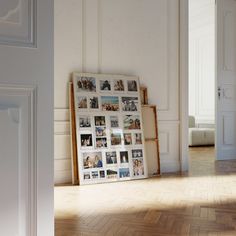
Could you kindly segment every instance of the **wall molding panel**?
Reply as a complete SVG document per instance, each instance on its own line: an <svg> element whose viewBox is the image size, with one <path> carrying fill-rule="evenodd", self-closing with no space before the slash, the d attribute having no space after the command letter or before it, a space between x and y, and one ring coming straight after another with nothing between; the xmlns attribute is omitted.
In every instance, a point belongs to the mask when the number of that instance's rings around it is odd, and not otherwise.
<svg viewBox="0 0 236 236"><path fill-rule="evenodd" d="M37 20L37 0L2 0L0 3L0 44L19 46L30 47L36 47L36 34L37 28L36 30Z"/></svg>
<svg viewBox="0 0 236 236"><path fill-rule="evenodd" d="M9 158L5 159L0 155L1 161L0 174L2 181L9 175L8 181L13 183L2 189L3 193L9 198L5 201L1 201L4 205L9 204L16 207L12 209L11 216L5 215L6 211L4 211L4 222L2 231L4 235L16 235L37 236L37 231L36 227L37 221L37 204L36 200L37 184L37 179L36 128L36 91L34 87L9 86L0 84L0 108L1 120L3 117L4 111L8 113L8 119L2 120L1 123L1 129L9 129L14 123L17 127L15 136L8 137L14 133L0 133L3 139L10 139L16 146L11 150L17 150L14 156L10 154ZM11 141L6 144L6 157L9 149L7 148ZM0 212L0 219L3 217ZM4 140L0 142L4 145ZM7 137L3 137L3 135L8 135ZM3 146L0 150L4 150ZM10 167L11 171L7 171ZM15 172L12 168L16 168ZM14 192L14 196L10 193ZM11 227L8 227L10 223ZM4 225L7 227L4 229Z"/></svg>
<svg viewBox="0 0 236 236"><path fill-rule="evenodd" d="M71 156L71 141L70 130L69 113L69 109L55 109L54 112L54 161L54 184L71 183L72 181L72 177Z"/></svg>

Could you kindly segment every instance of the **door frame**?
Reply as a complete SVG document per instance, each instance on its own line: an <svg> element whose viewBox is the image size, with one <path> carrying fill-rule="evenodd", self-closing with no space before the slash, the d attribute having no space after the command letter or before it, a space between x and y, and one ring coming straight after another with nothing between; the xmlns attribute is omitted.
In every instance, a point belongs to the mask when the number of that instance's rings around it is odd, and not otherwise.
<svg viewBox="0 0 236 236"><path fill-rule="evenodd" d="M186 172L189 168L189 158L188 149L189 149L188 145L189 141L188 141L189 107L188 109L189 103L189 54L189 0L179 0L180 7L179 14L180 14L179 21L179 51L179 56L180 60L179 65L180 91L180 154L181 172ZM217 118L217 94L215 94L215 123ZM217 64L216 53L215 56L215 82L217 77ZM217 127L215 127L215 145L216 143ZM217 48L217 43L215 45L215 52ZM215 8L215 17L216 15L216 6ZM217 32L215 31L215 36L217 36ZM217 84L216 82L214 88L216 88ZM215 24L215 30L216 30L217 26ZM215 43L217 41L215 38ZM216 24L216 17L215 22ZM216 155L215 158L216 160Z"/></svg>
<svg viewBox="0 0 236 236"><path fill-rule="evenodd" d="M189 42L188 31L189 19L188 15L189 11L188 7L189 7L189 0L179 0L179 57L179 67L180 89L180 98L179 96L180 102L180 162L181 172L185 172L188 171L189 167L188 143L188 115L189 111L188 106L189 97L188 95L189 87L188 89L189 80L188 76L189 66L189 58L188 54L189 50Z"/></svg>

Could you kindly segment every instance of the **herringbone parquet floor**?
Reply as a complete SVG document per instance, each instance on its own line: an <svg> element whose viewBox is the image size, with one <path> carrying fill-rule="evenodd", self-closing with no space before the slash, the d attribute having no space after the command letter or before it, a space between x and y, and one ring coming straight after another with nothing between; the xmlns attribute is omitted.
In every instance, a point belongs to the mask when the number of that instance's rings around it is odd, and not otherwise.
<svg viewBox="0 0 236 236"><path fill-rule="evenodd" d="M55 188L55 228L56 236L108 236L112 235L129 236L170 236L178 235L182 236L193 235L205 235L214 236L218 235L227 236L236 236L236 161L214 162L213 156L214 148L195 148L190 150L191 158L190 169L190 173L184 176L174 175L167 175L160 178L154 178L143 180L88 186L75 187L71 186L63 186Z"/></svg>

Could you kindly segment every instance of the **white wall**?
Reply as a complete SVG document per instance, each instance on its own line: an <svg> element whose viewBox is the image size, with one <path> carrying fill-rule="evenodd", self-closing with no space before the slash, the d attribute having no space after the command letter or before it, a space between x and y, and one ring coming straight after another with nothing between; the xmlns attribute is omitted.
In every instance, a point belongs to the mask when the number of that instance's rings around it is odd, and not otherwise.
<svg viewBox="0 0 236 236"><path fill-rule="evenodd" d="M189 73L189 114L195 116L197 123L202 124L215 124L215 0L190 0L189 3Z"/></svg>
<svg viewBox="0 0 236 236"><path fill-rule="evenodd" d="M71 181L70 154L70 139L68 125L68 82L72 71L127 74L140 76L142 84L148 86L149 102L158 106L159 131L161 154L161 168L163 172L178 171L180 167L179 158L179 68L178 56L179 38L178 32L179 10L178 0L64 0L55 0L55 183L59 183Z"/></svg>

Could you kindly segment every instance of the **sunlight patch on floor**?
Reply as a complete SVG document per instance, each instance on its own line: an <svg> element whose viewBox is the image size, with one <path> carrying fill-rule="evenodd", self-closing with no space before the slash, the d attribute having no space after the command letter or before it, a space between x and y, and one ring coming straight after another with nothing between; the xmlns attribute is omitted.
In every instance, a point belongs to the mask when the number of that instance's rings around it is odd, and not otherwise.
<svg viewBox="0 0 236 236"><path fill-rule="evenodd" d="M98 214L117 214L126 212L129 213L140 211L149 208L157 210L173 209L178 208L184 208L195 205L232 203L236 201L236 188L229 186L236 185L236 175L227 175L223 176L188 177L174 177L162 178L150 179L134 181L115 183L84 186L79 186L55 187L55 211L57 216L60 217L60 213L64 215L67 211L69 215L90 215L90 211L94 211Z"/></svg>

